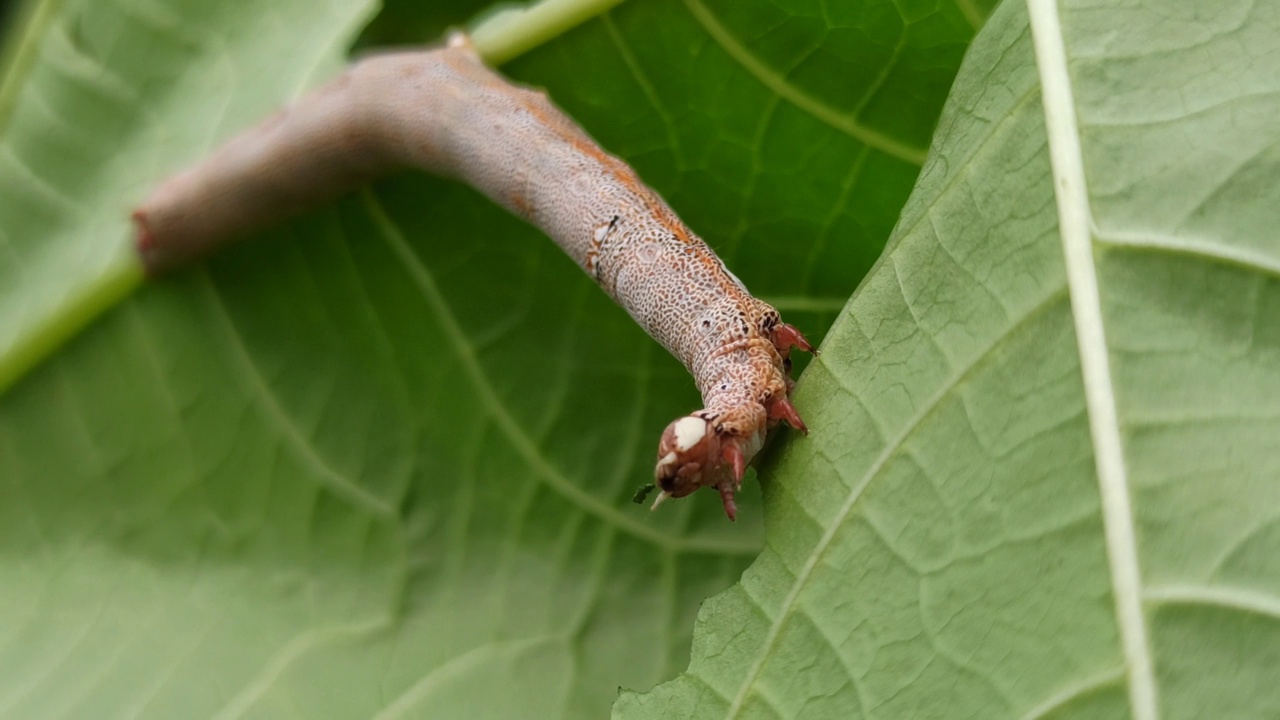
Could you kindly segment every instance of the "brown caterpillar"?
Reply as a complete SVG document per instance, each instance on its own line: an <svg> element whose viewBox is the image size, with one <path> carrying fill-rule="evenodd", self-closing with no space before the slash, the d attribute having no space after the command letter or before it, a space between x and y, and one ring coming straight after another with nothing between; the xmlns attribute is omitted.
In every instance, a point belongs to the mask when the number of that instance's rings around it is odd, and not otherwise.
<svg viewBox="0 0 1280 720"><path fill-rule="evenodd" d="M515 86L485 67L466 37L458 32L443 48L372 56L353 65L343 75L222 146L198 164L164 181L134 212L138 252L150 277L209 252L225 241L396 169L412 167L463 180L548 234L654 337L691 371L707 407L671 423L661 435L654 481L661 492L653 506L703 487L716 487L731 521L735 516L734 491L740 488L746 465L762 446L767 429L781 420L808 432L790 401L789 350L814 348L769 305L754 298L721 261L623 161L605 152L541 92Z"/></svg>

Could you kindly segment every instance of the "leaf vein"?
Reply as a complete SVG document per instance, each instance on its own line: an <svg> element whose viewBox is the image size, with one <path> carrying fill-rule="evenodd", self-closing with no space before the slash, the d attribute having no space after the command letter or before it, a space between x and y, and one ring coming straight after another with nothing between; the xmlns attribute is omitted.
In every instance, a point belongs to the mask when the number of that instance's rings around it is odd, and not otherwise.
<svg viewBox="0 0 1280 720"><path fill-rule="evenodd" d="M1267 617L1272 620L1280 621L1280 597L1274 594L1243 588L1184 585L1165 585L1146 588L1143 599L1154 604L1169 605L1196 605L1216 607Z"/></svg>
<svg viewBox="0 0 1280 720"><path fill-rule="evenodd" d="M915 147L864 125L854 116L843 114L799 89L779 73L768 67L732 35L699 0L684 0L686 6L695 19L720 47L752 76L779 96L828 125L888 155L917 166L923 165L928 149Z"/></svg>
<svg viewBox="0 0 1280 720"><path fill-rule="evenodd" d="M1082 142L1076 123L1076 109L1057 0L1027 0L1037 67L1041 82L1046 126L1064 256L1101 501L1105 544L1110 570L1117 624L1128 671L1129 700L1135 720L1155 720L1159 717L1156 684L1141 601L1142 582L1127 471L1111 372L1094 253L1091 210L1085 178Z"/></svg>
<svg viewBox="0 0 1280 720"><path fill-rule="evenodd" d="M1235 265L1280 280L1280 258L1248 249L1238 248L1194 238L1182 238L1169 235L1120 232L1097 232L1094 239L1099 245L1138 250L1159 251L1191 256L1224 264Z"/></svg>
<svg viewBox="0 0 1280 720"><path fill-rule="evenodd" d="M740 715L746 698L780 636L783 625L796 606L800 594L840 529L851 514L854 506L870 483L885 469L914 431L938 409L944 400L1010 337L1043 312L1062 299L1067 290L1063 287L1045 297L973 357L968 364L961 368L943 383L937 393L927 401L884 448L858 481L852 486L846 499L809 555L780 606L762 644L760 651L748 671L725 717L736 718ZM820 356L816 363L824 363Z"/></svg>
<svg viewBox="0 0 1280 720"><path fill-rule="evenodd" d="M284 442L321 481L338 496L381 517L392 517L396 512L390 504L331 467L311 444L281 406L258 370L233 323L217 290L203 269L199 274L202 286L218 321L218 325L228 340L227 345L250 390L257 396L268 420L281 432Z"/></svg>
<svg viewBox="0 0 1280 720"><path fill-rule="evenodd" d="M1020 720L1040 720L1065 707L1075 700L1123 680L1125 676L1124 668L1117 668L1081 680L1066 687L1033 707L1021 716Z"/></svg>

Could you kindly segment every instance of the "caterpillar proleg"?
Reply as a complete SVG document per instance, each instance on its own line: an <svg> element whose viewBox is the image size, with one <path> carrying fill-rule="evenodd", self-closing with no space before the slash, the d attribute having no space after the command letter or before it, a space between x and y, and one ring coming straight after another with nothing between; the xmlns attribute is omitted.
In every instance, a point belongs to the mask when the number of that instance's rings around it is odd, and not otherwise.
<svg viewBox="0 0 1280 720"><path fill-rule="evenodd" d="M443 48L374 56L355 63L341 76L222 146L202 161L162 182L133 213L140 256L148 275L155 276L210 251L233 238L396 169L415 168L463 180L545 232L692 373L706 407L670 423L661 436L654 482L661 492L653 507L670 497L683 497L704 486L717 488L730 520L735 518L734 492L740 488L746 465L761 448L767 429L781 420L808 432L790 400L790 349L814 350L798 330L782 322L776 309L753 297L723 263L624 162L604 151L540 92L513 85L483 65L465 35L456 33Z"/></svg>

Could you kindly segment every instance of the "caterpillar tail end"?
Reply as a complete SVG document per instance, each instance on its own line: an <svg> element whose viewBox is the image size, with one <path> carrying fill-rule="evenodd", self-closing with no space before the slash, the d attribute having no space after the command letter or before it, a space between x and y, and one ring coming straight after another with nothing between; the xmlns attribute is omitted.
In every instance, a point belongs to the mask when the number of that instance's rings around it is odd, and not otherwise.
<svg viewBox="0 0 1280 720"><path fill-rule="evenodd" d="M147 276L154 277L157 273L157 266L156 257L158 253L158 245L157 238L149 223L149 216L142 208L133 211L130 217L135 230L134 247Z"/></svg>

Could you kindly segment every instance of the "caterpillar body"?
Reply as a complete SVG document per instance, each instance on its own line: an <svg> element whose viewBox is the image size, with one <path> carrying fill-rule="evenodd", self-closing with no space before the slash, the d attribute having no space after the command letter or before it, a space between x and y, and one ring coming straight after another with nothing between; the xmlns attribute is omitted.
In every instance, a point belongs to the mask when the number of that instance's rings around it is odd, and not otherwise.
<svg viewBox="0 0 1280 720"><path fill-rule="evenodd" d="M625 162L605 152L541 92L515 86L485 66L464 34L454 33L443 48L372 56L356 63L339 77L222 146L202 161L162 182L133 213L139 256L151 277L209 252L230 239L398 168L417 168L463 180L548 234L630 315L689 369L703 397L705 408L669 423L660 438L654 482L661 491L653 506L704 487L717 488L729 519L735 518L734 492L740 488L746 465L762 446L767 429L781 420L808 432L791 402L790 349L814 350L771 306L753 297L715 254Z"/></svg>

